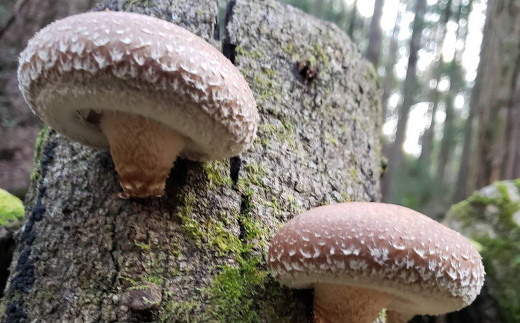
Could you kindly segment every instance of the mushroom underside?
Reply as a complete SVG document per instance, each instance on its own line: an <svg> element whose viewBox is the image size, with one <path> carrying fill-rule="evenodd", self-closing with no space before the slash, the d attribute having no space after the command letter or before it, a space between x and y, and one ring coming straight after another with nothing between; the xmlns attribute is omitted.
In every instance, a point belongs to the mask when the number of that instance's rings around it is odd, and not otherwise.
<svg viewBox="0 0 520 323"><path fill-rule="evenodd" d="M352 287L344 285L330 284L316 284L314 290L314 323L336 323L345 322L372 323L378 316L382 309L388 305L391 297L389 294L369 289Z"/></svg>
<svg viewBox="0 0 520 323"><path fill-rule="evenodd" d="M433 284L429 286L422 286L418 284L407 285L397 280L395 280L360 275L355 277L351 277L346 273L334 275L313 273L315 274L308 274L284 276L280 276L276 277L281 283L292 288L300 289L311 288L318 285L327 285L338 284L352 286L350 288L369 289L390 295L388 305L384 307L392 311L415 313L425 315L439 315L458 310L470 302L465 295L455 296L447 290L441 289Z"/></svg>
<svg viewBox="0 0 520 323"><path fill-rule="evenodd" d="M35 112L48 124L54 129L71 139L96 148L109 148L108 140L97 124L89 122L88 117L92 111L101 114L107 111L113 111L139 115L167 125L183 136L186 144L180 155L191 160L204 161L228 158L237 155L246 145L247 138L237 134L233 129L233 125L216 122L210 114L193 102L186 98L181 98L172 93L165 93L146 88L132 87L128 84L122 84L110 76L103 76L71 87L66 77L56 82L49 82L35 94L30 96L34 98L28 101ZM111 86L102 86L109 83Z"/></svg>

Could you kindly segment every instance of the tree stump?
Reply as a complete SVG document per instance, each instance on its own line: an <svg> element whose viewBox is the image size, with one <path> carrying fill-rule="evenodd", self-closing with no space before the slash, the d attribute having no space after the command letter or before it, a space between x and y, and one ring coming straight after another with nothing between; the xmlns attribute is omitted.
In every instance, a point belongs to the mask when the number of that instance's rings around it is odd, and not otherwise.
<svg viewBox="0 0 520 323"><path fill-rule="evenodd" d="M75 143L48 129L42 132L37 151L37 166L26 201L26 223L19 239L3 304L5 322L111 321L220 322L310 322L312 318L312 293L287 290L273 280L266 269L265 260L269 239L282 224L304 210L326 204L347 201L374 201L379 199L380 155L379 132L380 95L374 71L343 32L334 25L317 20L296 9L269 0L257 1L241 0L228 4L223 50L248 81L256 98L261 119L256 140L251 148L238 157L207 163L177 160L168 180L164 198L123 200L116 196L121 191L110 155ZM98 6L97 10L124 10L149 14L175 23L190 30L219 48L218 1L213 1L113 0Z"/></svg>

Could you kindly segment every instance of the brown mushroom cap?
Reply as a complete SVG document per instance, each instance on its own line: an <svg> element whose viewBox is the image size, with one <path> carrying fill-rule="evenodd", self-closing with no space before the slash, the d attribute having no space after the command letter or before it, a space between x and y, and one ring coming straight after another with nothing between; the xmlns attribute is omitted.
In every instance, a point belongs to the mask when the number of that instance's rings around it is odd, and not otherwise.
<svg viewBox="0 0 520 323"><path fill-rule="evenodd" d="M484 269L479 254L468 240L458 233L419 213L404 207L389 204L356 202L331 205L315 208L292 219L279 230L271 242L268 255L268 265L275 279L292 288L311 288L319 283L348 285L358 288L364 288L390 294L391 299L387 309L402 312L436 315L458 310L470 304L479 293L484 281Z"/></svg>
<svg viewBox="0 0 520 323"><path fill-rule="evenodd" d="M119 12L92 12L73 16L52 23L40 31L30 40L26 49L21 53L18 74L20 89L33 111L54 129L75 140L94 147L108 147L107 139L97 124L91 122L92 112L114 111L140 115L167 125L183 136L186 144L180 155L195 160L208 160L230 157L238 154L253 141L259 117L253 96L245 80L233 64L216 49L199 37L169 22L140 14Z"/></svg>

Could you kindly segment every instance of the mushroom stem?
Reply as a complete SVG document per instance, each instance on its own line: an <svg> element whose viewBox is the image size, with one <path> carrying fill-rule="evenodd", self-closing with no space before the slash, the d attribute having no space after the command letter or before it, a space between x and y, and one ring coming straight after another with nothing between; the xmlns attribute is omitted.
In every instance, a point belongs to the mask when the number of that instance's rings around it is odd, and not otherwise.
<svg viewBox="0 0 520 323"><path fill-rule="evenodd" d="M345 323L349 322L364 323L372 323L378 316L381 311L390 301L389 295L385 293L367 289L351 287L342 285L324 284L320 283L315 285L314 294L314 323Z"/></svg>
<svg viewBox="0 0 520 323"><path fill-rule="evenodd" d="M171 169L179 153L183 150L185 143L181 135L165 125L159 122L138 115L108 111L103 113L100 122L100 128L109 141L111 154L120 180L120 184L124 191L123 197L129 197L144 198L152 196L163 196L165 183Z"/></svg>

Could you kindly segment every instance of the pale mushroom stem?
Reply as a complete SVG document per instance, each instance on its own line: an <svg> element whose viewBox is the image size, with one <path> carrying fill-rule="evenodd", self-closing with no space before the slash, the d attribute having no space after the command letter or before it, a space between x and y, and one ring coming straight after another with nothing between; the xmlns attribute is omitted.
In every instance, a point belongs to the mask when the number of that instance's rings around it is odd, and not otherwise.
<svg viewBox="0 0 520 323"><path fill-rule="evenodd" d="M404 323L408 322L415 316L414 314L406 313L402 313L394 311L387 311L386 319L386 323Z"/></svg>
<svg viewBox="0 0 520 323"><path fill-rule="evenodd" d="M360 288L356 288L342 285L324 284L319 284L315 285L314 292L314 323L346 323L350 322L361 323L372 323L378 316L382 309L388 305L390 298L388 294L371 290Z"/></svg>
<svg viewBox="0 0 520 323"><path fill-rule="evenodd" d="M176 132L162 123L138 115L119 112L103 112L100 122L100 128L108 139L111 153L119 178L120 184L124 191L123 197L130 197L143 198L153 196L163 196L165 183L171 169L179 153L183 150L185 143L183 138Z"/></svg>

